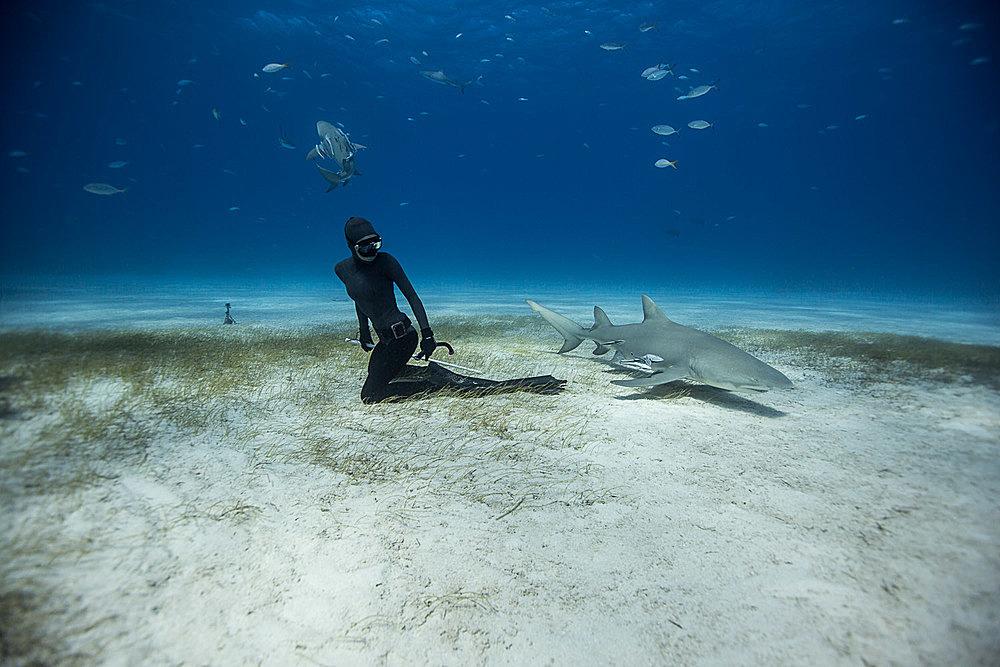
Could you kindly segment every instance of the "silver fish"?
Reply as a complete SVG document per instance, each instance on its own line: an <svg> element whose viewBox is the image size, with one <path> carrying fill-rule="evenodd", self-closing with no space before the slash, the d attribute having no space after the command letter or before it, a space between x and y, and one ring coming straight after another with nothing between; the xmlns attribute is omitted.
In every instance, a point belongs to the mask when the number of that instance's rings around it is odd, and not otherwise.
<svg viewBox="0 0 1000 667"><path fill-rule="evenodd" d="M690 92L685 95L681 95L676 99L683 100L696 98L704 95L718 87L714 84L710 85L703 85L693 88Z"/></svg>
<svg viewBox="0 0 1000 667"><path fill-rule="evenodd" d="M126 188L117 188L111 185L103 183L90 183L83 186L83 190L96 195L112 195L126 192Z"/></svg>

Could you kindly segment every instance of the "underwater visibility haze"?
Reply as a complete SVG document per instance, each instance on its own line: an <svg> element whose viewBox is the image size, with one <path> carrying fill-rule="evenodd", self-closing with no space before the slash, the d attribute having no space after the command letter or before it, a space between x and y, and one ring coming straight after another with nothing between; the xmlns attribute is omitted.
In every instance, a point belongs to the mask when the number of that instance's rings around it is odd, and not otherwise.
<svg viewBox="0 0 1000 667"><path fill-rule="evenodd" d="M988 3L877 2L717 2L464 3L158 2L7 3L4 7L5 96L2 259L5 276L67 275L325 281L342 250L340 229L350 214L372 219L418 282L628 284L706 289L932 294L995 300L998 195L997 10ZM332 193L304 154L318 142L318 120L339 124L363 149L356 158L360 175ZM126 191L105 197L82 189L88 183L105 183ZM438 72L465 87L442 85L420 72ZM716 86L700 97L677 99L702 85ZM650 131L660 124L678 130L668 137ZM643 71L661 64L670 68L646 79ZM270 74L261 69L270 63L289 65Z"/></svg>
<svg viewBox="0 0 1000 667"><path fill-rule="evenodd" d="M453 1L46 0L0 3L4 121L0 126L0 664L113 664L994 665L1000 663L1000 280L1000 76L1000 3L884 0Z"/></svg>

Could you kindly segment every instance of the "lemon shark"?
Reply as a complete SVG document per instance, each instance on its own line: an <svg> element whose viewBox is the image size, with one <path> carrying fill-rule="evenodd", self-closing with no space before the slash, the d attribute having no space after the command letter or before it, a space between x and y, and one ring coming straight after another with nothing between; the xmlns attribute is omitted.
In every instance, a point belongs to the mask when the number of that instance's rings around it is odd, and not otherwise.
<svg viewBox="0 0 1000 667"><path fill-rule="evenodd" d="M650 387L679 380L694 382L732 391L763 391L793 387L784 374L748 353L713 335L672 322L648 296L642 295L643 322L615 326L600 307L594 307L595 324L588 330L577 323L530 300L527 304L560 333L565 341L558 353L564 353L574 349L587 339L596 342L595 356L615 351L613 361L624 367L651 373L648 377L612 381L616 385L630 387Z"/></svg>

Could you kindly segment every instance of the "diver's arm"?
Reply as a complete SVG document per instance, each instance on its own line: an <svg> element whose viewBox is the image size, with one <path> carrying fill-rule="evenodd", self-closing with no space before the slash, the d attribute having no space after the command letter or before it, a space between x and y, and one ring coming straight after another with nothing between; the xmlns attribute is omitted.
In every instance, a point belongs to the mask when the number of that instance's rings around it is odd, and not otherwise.
<svg viewBox="0 0 1000 667"><path fill-rule="evenodd" d="M359 323L359 340L363 348L368 349L375 346L374 345L372 337L369 327L369 321L367 316L361 310L359 305L356 302L356 311Z"/></svg>
<svg viewBox="0 0 1000 667"><path fill-rule="evenodd" d="M422 335L429 336L425 331L430 331L429 323L426 312L422 303L409 280L398 261L389 254L387 264L389 271L389 276L398 287L409 304L420 326Z"/></svg>

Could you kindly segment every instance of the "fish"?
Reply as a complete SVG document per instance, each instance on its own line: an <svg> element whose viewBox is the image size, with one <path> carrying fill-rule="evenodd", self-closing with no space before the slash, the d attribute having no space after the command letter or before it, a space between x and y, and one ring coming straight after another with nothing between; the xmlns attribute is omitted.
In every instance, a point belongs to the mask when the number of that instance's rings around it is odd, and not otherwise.
<svg viewBox="0 0 1000 667"><path fill-rule="evenodd" d="M657 81L661 80L670 74L672 74L672 72L668 70L657 70L645 78L650 81Z"/></svg>
<svg viewBox="0 0 1000 667"><path fill-rule="evenodd" d="M295 150L298 148L289 140L288 140L283 130L279 129L279 134L278 141L280 146L287 149L291 150Z"/></svg>
<svg viewBox="0 0 1000 667"><path fill-rule="evenodd" d="M865 119L866 117L867 119L867 114L860 114L856 116L855 116L854 120L856 121L860 121Z"/></svg>
<svg viewBox="0 0 1000 667"><path fill-rule="evenodd" d="M676 160L672 161L665 159L658 159L653 165L658 168L662 168L671 167L676 170L678 161Z"/></svg>
<svg viewBox="0 0 1000 667"><path fill-rule="evenodd" d="M462 37L464 33L460 32L454 36L454 39L458 39Z"/></svg>
<svg viewBox="0 0 1000 667"><path fill-rule="evenodd" d="M701 130L706 129L712 126L712 124L706 121L702 120L694 120L687 124L689 128Z"/></svg>
<svg viewBox="0 0 1000 667"><path fill-rule="evenodd" d="M656 23L652 22L645 22L639 26L639 32L645 33L650 31L656 28Z"/></svg>
<svg viewBox="0 0 1000 667"><path fill-rule="evenodd" d="M182 80L178 80L176 85L180 87L185 87L193 84L194 82L193 80L185 79L180 79Z"/></svg>
<svg viewBox="0 0 1000 667"><path fill-rule="evenodd" d="M420 72L421 76L431 81L444 85L455 87L459 89L460 93L464 93L464 88L473 82L469 81L462 83L449 78L445 74L442 70L424 70Z"/></svg>
<svg viewBox="0 0 1000 667"><path fill-rule="evenodd" d="M306 156L306 160L312 160L317 158L334 159L342 166L354 158L358 150L366 147L362 145L353 143L345 132L331 123L324 121L317 121L317 132L321 140Z"/></svg>
<svg viewBox="0 0 1000 667"><path fill-rule="evenodd" d="M8 152L8 156L12 158L20 158L25 157L29 154L25 151L16 149Z"/></svg>
<svg viewBox="0 0 1000 667"><path fill-rule="evenodd" d="M558 353L570 352L588 338L596 344L594 356L614 351L612 362L624 368L651 373L648 377L611 381L615 385L625 387L650 387L681 380L737 392L760 392L776 389L790 389L794 386L787 376L758 358L715 336L670 320L648 295L642 295L643 322L615 326L600 307L594 307L595 324L588 330L575 322L530 300L528 305L563 336L564 342Z"/></svg>
<svg viewBox="0 0 1000 667"><path fill-rule="evenodd" d="M409 203L408 201L403 201L399 203L400 208L401 207L404 207L410 204Z"/></svg>
<svg viewBox="0 0 1000 667"><path fill-rule="evenodd" d="M239 206L232 206L227 210L230 212L237 212L241 210Z"/></svg>
<svg viewBox="0 0 1000 667"><path fill-rule="evenodd" d="M686 94L675 98L678 100L683 100L696 98L706 94L717 87L714 83L710 85L701 85L694 88Z"/></svg>
<svg viewBox="0 0 1000 667"><path fill-rule="evenodd" d="M389 42L390 41L386 38L382 38L373 43L377 46L383 44L388 44Z"/></svg>
<svg viewBox="0 0 1000 667"><path fill-rule="evenodd" d="M284 64L273 63L269 63L262 68L262 71L266 73L275 73L284 69L288 68L290 65L286 63Z"/></svg>
<svg viewBox="0 0 1000 667"><path fill-rule="evenodd" d="M247 126L247 122L241 117L240 119L239 117L239 121L242 126Z"/></svg>
<svg viewBox="0 0 1000 667"><path fill-rule="evenodd" d="M670 136L679 132L671 126L667 125L656 125L651 128L652 132L662 136Z"/></svg>
<svg viewBox="0 0 1000 667"><path fill-rule="evenodd" d="M761 122L760 121L757 125L757 127L761 128L765 128L769 127L767 123Z"/></svg>
<svg viewBox="0 0 1000 667"><path fill-rule="evenodd" d="M216 108L212 108L211 113L214 119L218 121L222 120L221 119L221 112Z"/></svg>
<svg viewBox="0 0 1000 667"><path fill-rule="evenodd" d="M609 42L600 44L600 48L607 51L614 51L621 50L625 48L625 44L617 42Z"/></svg>
<svg viewBox="0 0 1000 667"><path fill-rule="evenodd" d="M115 144L119 146L123 146L127 144L127 142L124 138L120 138L120 137L115 139Z"/></svg>
<svg viewBox="0 0 1000 667"><path fill-rule="evenodd" d="M127 188L120 188L104 183L90 183L83 186L83 190L96 195L113 195L126 192Z"/></svg>
<svg viewBox="0 0 1000 667"><path fill-rule="evenodd" d="M421 65L421 63L419 59L418 59L414 56L410 56L409 59L412 64L417 65Z"/></svg>
<svg viewBox="0 0 1000 667"><path fill-rule="evenodd" d="M964 31L969 31L978 30L983 25L975 22L969 22L963 24L959 26L959 30Z"/></svg>
<svg viewBox="0 0 1000 667"><path fill-rule="evenodd" d="M122 168L128 165L129 163L128 161L120 160L110 162L107 166L110 168L119 169L117 168Z"/></svg>
<svg viewBox="0 0 1000 667"><path fill-rule="evenodd" d="M988 64L990 62L990 58L985 56L974 58L974 59L970 61L969 65L975 66L984 64Z"/></svg>

